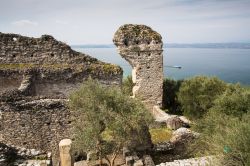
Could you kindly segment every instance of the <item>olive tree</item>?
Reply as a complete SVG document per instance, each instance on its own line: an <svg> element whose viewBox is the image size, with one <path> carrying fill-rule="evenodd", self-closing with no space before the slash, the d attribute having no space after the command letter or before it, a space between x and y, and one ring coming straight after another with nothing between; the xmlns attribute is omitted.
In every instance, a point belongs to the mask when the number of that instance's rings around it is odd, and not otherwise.
<svg viewBox="0 0 250 166"><path fill-rule="evenodd" d="M222 112L228 115L231 115L241 117L242 115L243 114L249 111L250 111L250 91L249 91L244 88L242 88L239 84L233 85L235 84L229 84L226 89L224 93L217 97L212 108L211 107L212 110Z"/></svg>
<svg viewBox="0 0 250 166"><path fill-rule="evenodd" d="M184 80L181 85L178 94L178 100L181 104L184 115L185 115L192 119L200 118L204 114L213 106L213 101L220 95L224 92L227 86L228 85L224 82L215 77L196 76L190 79Z"/></svg>
<svg viewBox="0 0 250 166"><path fill-rule="evenodd" d="M102 160L104 157L111 166L112 166L121 148L126 145L135 140L139 142L143 143L145 135L141 133L145 128L151 122L152 118L142 103L123 94L119 88L103 86L96 81L89 79L79 89L70 95L69 107L75 117L73 122L74 140L74 147L80 151L95 151L100 162L99 164L102 165Z"/></svg>

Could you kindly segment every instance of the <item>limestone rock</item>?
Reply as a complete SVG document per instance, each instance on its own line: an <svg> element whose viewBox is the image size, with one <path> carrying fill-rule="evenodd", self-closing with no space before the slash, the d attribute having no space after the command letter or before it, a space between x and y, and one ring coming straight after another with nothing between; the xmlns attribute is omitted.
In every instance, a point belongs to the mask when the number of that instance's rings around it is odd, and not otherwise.
<svg viewBox="0 0 250 166"><path fill-rule="evenodd" d="M171 162L162 163L156 166L214 166L221 165L218 162L218 158L214 156L204 156L206 157L192 158L180 160L175 160Z"/></svg>
<svg viewBox="0 0 250 166"><path fill-rule="evenodd" d="M170 142L171 143L174 145L174 153L177 154L181 154L185 155L186 147L188 143L199 136L199 134L195 132L194 132L189 129L183 127L181 128L180 128L173 132L173 136L171 137Z"/></svg>
<svg viewBox="0 0 250 166"><path fill-rule="evenodd" d="M192 123L187 117L183 116L179 116L180 119L183 123L184 127L190 127L191 123Z"/></svg>
<svg viewBox="0 0 250 166"><path fill-rule="evenodd" d="M71 155L71 151L72 151L71 147L72 141L69 139L65 139L61 140L59 144L60 158L60 165L63 166L73 166L73 159Z"/></svg>
<svg viewBox="0 0 250 166"><path fill-rule="evenodd" d="M133 166L143 166L143 164L142 160L137 160L134 164Z"/></svg>
<svg viewBox="0 0 250 166"><path fill-rule="evenodd" d="M189 127L191 123L186 117L182 116L172 115L168 114L162 110L161 109L159 106L154 106L153 108L153 112L152 112L155 118L155 121L159 123L165 123L168 128L175 130L182 127Z"/></svg>
<svg viewBox="0 0 250 166"><path fill-rule="evenodd" d="M147 166L155 166L155 165L150 155L144 155L143 157L144 165Z"/></svg>
<svg viewBox="0 0 250 166"><path fill-rule="evenodd" d="M174 130L178 129L184 125L183 121L178 117L176 116L171 116L170 118L166 119L166 123L167 127Z"/></svg>
<svg viewBox="0 0 250 166"><path fill-rule="evenodd" d="M162 104L163 82L163 60L162 39L161 35L147 26L143 25L129 24L125 24L118 29L115 34L113 40L114 44L117 46L119 54L129 62L133 69L132 72L132 78L135 85L133 88L133 96L141 99L151 111L153 106Z"/></svg>
<svg viewBox="0 0 250 166"><path fill-rule="evenodd" d="M172 141L172 143L180 141L186 138L193 137L197 137L199 134L195 132L194 132L189 129L183 127L181 128L180 128L175 131L174 131L172 135L173 135L170 140L171 143Z"/></svg>
<svg viewBox="0 0 250 166"><path fill-rule="evenodd" d="M156 152L168 151L173 149L174 147L172 143L168 142L161 142L156 144L155 143L153 150Z"/></svg>

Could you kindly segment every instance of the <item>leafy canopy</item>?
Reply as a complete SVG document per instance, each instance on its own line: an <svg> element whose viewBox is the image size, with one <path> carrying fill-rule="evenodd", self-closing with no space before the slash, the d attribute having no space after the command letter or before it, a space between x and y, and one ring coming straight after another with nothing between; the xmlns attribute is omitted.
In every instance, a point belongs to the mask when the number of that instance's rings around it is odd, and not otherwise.
<svg viewBox="0 0 250 166"><path fill-rule="evenodd" d="M79 151L90 151L90 150L98 152L99 158L103 158L108 154L117 152L121 147L126 145L130 141L135 139L142 142L145 136L141 132L153 119L142 103L128 96L123 94L119 88L103 86L96 81L89 79L76 91L70 95L69 106L75 118L73 122L74 134L75 141L74 139L75 148Z"/></svg>
<svg viewBox="0 0 250 166"><path fill-rule="evenodd" d="M183 114L192 119L196 119L202 117L203 114L207 112L209 108L213 107L213 101L220 95L224 92L227 86L228 85L224 82L215 77L196 76L190 79L186 80L181 84L178 94L178 99L182 106Z"/></svg>

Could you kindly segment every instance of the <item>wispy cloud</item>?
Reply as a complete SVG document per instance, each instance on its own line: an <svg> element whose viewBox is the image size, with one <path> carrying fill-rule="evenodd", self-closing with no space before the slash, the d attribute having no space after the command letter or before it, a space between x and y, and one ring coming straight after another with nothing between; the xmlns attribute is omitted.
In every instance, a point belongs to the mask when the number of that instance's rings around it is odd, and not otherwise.
<svg viewBox="0 0 250 166"><path fill-rule="evenodd" d="M250 27L250 0L154 0L107 0L103 1L97 0L76 0L72 1L68 0L7 0L0 3L0 31L24 34L32 36L39 36L42 34L50 34L61 40L66 40L70 43L108 43L112 42L112 38L114 33L120 25L127 23L145 24L150 26L161 34L165 42L185 43L202 42L225 42L250 41L250 35L249 31ZM13 12L9 12L10 8Z"/></svg>
<svg viewBox="0 0 250 166"><path fill-rule="evenodd" d="M12 22L11 24L15 26L36 26L39 24L36 22L32 21L24 19L25 20L20 20Z"/></svg>

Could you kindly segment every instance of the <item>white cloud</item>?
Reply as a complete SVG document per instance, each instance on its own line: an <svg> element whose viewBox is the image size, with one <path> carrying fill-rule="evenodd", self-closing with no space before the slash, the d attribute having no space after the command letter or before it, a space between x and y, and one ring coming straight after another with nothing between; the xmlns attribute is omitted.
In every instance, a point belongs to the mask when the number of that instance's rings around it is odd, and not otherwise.
<svg viewBox="0 0 250 166"><path fill-rule="evenodd" d="M27 20L17 20L19 21L15 21L11 23L12 25L17 26L37 26L38 24L38 23L33 21Z"/></svg>
<svg viewBox="0 0 250 166"><path fill-rule="evenodd" d="M185 43L204 42L225 42L250 41L250 35L249 31L250 27L250 0L158 0L136 0L107 0L103 1L95 0L76 0L72 1L68 0L5 0L1 0L0 11L0 30L3 32L25 34L29 36L39 36L42 34L50 34L60 40L64 40L74 44L83 44L94 43L98 44L107 43L112 43L112 38L118 27L126 23L146 24L151 27L162 35L165 42ZM9 12L10 7L14 12ZM24 18L22 21L20 18Z"/></svg>

